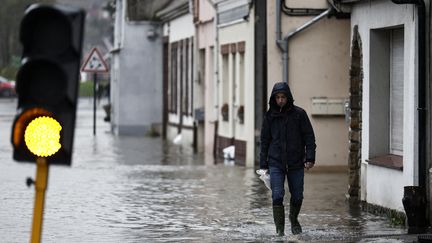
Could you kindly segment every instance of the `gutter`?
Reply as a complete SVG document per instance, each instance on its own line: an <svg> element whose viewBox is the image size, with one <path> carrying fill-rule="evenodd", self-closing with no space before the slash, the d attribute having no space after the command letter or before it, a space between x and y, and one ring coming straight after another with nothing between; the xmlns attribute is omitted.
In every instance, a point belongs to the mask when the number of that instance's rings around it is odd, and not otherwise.
<svg viewBox="0 0 432 243"><path fill-rule="evenodd" d="M281 22L282 2L285 0L277 0L276 5L276 44L282 52L283 68L283 82L288 83L289 73L288 64L289 56L288 51L289 53L289 39L291 38L300 32L311 26L323 18L331 14L334 9L331 7L324 11L295 30L291 32L282 39Z"/></svg>
<svg viewBox="0 0 432 243"><path fill-rule="evenodd" d="M419 186L425 189L427 185L426 184L426 59L425 55L426 49L426 30L425 26L426 20L425 15L425 4L423 0L390 0L396 4L414 4L417 6L418 18L418 63L418 108L417 106L418 114L418 142L419 146L418 151L418 180Z"/></svg>
<svg viewBox="0 0 432 243"><path fill-rule="evenodd" d="M190 12L189 0L180 0L182 1L177 1L165 8L155 13L155 17L160 19L163 22L167 22L178 17L186 14Z"/></svg>

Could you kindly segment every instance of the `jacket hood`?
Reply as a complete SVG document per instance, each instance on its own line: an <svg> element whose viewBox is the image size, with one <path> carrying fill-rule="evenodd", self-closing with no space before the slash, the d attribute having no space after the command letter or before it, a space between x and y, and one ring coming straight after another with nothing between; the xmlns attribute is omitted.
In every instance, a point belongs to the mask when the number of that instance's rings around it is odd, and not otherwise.
<svg viewBox="0 0 432 243"><path fill-rule="evenodd" d="M279 106L277 104L275 99L275 95L278 93L283 93L286 95L287 99L287 103L285 107L282 109L287 109L293 106L293 104L294 100L291 92L289 87L287 83L283 82L278 82L274 84L271 94L270 101L269 99L270 109L273 110L280 110Z"/></svg>

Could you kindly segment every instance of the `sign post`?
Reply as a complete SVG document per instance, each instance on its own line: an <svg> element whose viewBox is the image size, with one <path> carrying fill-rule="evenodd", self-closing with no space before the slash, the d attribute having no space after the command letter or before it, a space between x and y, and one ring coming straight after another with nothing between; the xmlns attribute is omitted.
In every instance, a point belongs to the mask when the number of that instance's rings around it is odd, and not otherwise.
<svg viewBox="0 0 432 243"><path fill-rule="evenodd" d="M95 137L96 133L96 94L98 82L97 81L97 73L100 72L107 72L108 70L108 66L104 60L103 60L102 56L97 48L93 48L87 58L82 67L82 72L86 72L93 73L93 134Z"/></svg>

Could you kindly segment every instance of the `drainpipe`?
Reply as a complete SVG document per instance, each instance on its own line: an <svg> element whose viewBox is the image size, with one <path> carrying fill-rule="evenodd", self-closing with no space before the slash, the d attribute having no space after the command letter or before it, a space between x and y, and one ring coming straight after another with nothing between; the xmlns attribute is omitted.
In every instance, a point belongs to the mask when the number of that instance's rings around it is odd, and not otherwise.
<svg viewBox="0 0 432 243"><path fill-rule="evenodd" d="M393 3L398 4L414 4L417 6L418 18L418 77L418 141L418 181L419 187L405 187L404 189L405 195L403 200L404 204L408 194L414 195L412 200L424 199L424 205L416 205L420 209L415 209L422 212L419 213L425 215L426 209L420 207L426 207L426 192L425 194L426 186L426 85L426 60L425 56L426 48L425 49L426 41L426 31L425 24L426 20L425 15L425 4L423 0L392 0ZM408 220L408 225L413 224L413 230L426 225L419 225L427 222L410 222L410 213L406 208ZM411 207L415 206L411 201ZM408 232L409 234L411 227L409 227ZM418 192L413 192L413 190L418 190ZM414 214L412 218L416 218ZM415 211L415 210L411 208L410 210Z"/></svg>
<svg viewBox="0 0 432 243"><path fill-rule="evenodd" d="M400 4L414 4L417 6L418 14L418 62L419 62L418 67L418 120L419 125L418 130L418 140L419 146L418 153L419 186L426 188L426 122L426 77L425 79L426 71L425 46L426 42L425 25L425 4L423 0L392 0L393 3Z"/></svg>
<svg viewBox="0 0 432 243"><path fill-rule="evenodd" d="M276 44L281 51L282 51L283 69L283 82L288 83L288 73L287 69L288 59L288 44L286 39L282 40L281 21L281 16L282 0L277 0L276 3Z"/></svg>
<svg viewBox="0 0 432 243"><path fill-rule="evenodd" d="M309 27L331 13L333 9L331 7L326 10L317 16L307 22L303 25L299 27L295 30L291 32L286 36L282 40L281 22L282 0L277 0L276 7L276 43L279 48L282 52L283 68L283 82L288 83L289 73L288 65L289 53L288 55L289 47L289 39L305 29Z"/></svg>

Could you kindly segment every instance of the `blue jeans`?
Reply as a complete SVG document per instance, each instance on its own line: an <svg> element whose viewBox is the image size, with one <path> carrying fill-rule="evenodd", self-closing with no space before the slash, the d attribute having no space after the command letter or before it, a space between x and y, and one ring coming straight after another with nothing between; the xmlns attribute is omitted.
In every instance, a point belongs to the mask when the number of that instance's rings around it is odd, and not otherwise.
<svg viewBox="0 0 432 243"><path fill-rule="evenodd" d="M273 205L283 205L283 201L285 193L284 185L285 183L285 177L287 178L289 190L291 195L290 203L294 205L301 205L303 199L304 183L304 168L299 169L291 170L286 171L276 167L269 167L271 188L272 190L272 199Z"/></svg>

